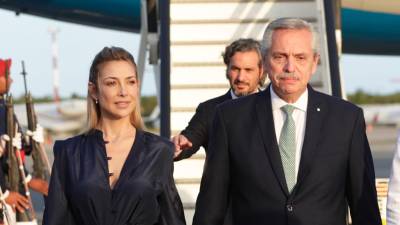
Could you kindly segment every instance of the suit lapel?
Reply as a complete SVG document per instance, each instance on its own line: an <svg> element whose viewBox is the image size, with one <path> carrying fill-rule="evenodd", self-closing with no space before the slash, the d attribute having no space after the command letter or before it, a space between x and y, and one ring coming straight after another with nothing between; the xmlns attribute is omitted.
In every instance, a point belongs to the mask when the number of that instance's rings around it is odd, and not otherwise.
<svg viewBox="0 0 400 225"><path fill-rule="evenodd" d="M301 158L300 162L297 182L296 187L300 186L302 181L303 181L309 172L314 158L314 156L317 150L317 146L321 132L323 120L328 110L327 106L324 103L318 95L313 89L309 87L309 93L307 111L306 121L305 134L302 149Z"/></svg>
<svg viewBox="0 0 400 225"><path fill-rule="evenodd" d="M268 87L266 90L257 95L256 110L258 122L258 126L261 133L263 142L266 150L267 155L273 170L279 182L283 192L288 196L289 195L280 156L279 149L276 138L271 102L270 91Z"/></svg>
<svg viewBox="0 0 400 225"><path fill-rule="evenodd" d="M232 100L231 89L229 89L227 93L224 94L222 99L224 100L222 102L229 100Z"/></svg>

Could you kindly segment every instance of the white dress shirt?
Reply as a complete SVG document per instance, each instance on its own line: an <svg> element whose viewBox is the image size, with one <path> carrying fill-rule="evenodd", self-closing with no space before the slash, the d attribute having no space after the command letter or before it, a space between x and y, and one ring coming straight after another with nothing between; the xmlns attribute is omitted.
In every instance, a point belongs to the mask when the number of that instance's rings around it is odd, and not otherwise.
<svg viewBox="0 0 400 225"><path fill-rule="evenodd" d="M399 134L397 141L397 145L395 153L393 160L392 169L390 177L388 194L387 205L387 225L400 225L400 131Z"/></svg>
<svg viewBox="0 0 400 225"><path fill-rule="evenodd" d="M297 176L300 162L302 147L304 139L305 133L305 126L307 109L308 101L308 90L306 90L295 103L289 103L293 106L296 108L293 112L292 117L295 123L296 129L296 152L295 165L296 183L297 181ZM280 134L285 120L286 120L286 115L281 109L282 106L289 104L282 99L276 94L271 86L270 90L273 115L273 117L277 143L279 143Z"/></svg>

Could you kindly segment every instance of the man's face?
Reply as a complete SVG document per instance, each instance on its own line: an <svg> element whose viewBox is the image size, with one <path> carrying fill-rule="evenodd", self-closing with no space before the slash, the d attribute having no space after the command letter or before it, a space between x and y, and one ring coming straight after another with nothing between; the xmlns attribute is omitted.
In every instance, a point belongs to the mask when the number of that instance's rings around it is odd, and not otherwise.
<svg viewBox="0 0 400 225"><path fill-rule="evenodd" d="M5 76L0 76L0 94L5 94L7 92L6 87L7 86L9 91L11 84L13 80L12 80L10 76L8 79L8 83L6 86L6 80Z"/></svg>
<svg viewBox="0 0 400 225"><path fill-rule="evenodd" d="M237 52L232 56L230 60L230 64L227 70L227 76L229 80L231 88L236 96L243 96L248 95L257 91L259 82L261 78L262 74L262 68L259 67L259 63L260 59L256 51L248 51L246 52Z"/></svg>
<svg viewBox="0 0 400 225"><path fill-rule="evenodd" d="M266 68L273 87L278 96L288 102L295 102L305 90L312 75L316 70L319 56L313 52L312 45L312 33L305 29L278 29L273 32L271 46L268 52L266 60Z"/></svg>

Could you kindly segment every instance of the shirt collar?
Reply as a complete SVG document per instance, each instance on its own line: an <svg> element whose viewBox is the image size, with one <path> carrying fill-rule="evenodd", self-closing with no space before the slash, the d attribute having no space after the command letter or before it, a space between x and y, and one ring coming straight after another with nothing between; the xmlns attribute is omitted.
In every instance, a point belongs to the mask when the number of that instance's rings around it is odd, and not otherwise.
<svg viewBox="0 0 400 225"><path fill-rule="evenodd" d="M279 97L274 91L272 87L273 86L270 86L271 102L273 111L278 110L280 110L282 106L287 105L288 103ZM290 103L290 105L292 105L296 108L305 112L306 112L308 103L308 90L306 87L306 89L302 94L298 100L294 103Z"/></svg>
<svg viewBox="0 0 400 225"><path fill-rule="evenodd" d="M232 99L236 99L240 97L236 96L232 88L231 87L230 92ZM261 90L257 88L257 89L258 90L253 93L257 93Z"/></svg>

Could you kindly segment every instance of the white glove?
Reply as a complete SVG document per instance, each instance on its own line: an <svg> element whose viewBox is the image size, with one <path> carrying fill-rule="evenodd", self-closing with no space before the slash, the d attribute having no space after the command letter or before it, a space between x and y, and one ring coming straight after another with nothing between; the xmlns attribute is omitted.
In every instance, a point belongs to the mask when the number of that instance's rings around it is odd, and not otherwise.
<svg viewBox="0 0 400 225"><path fill-rule="evenodd" d="M35 142L42 143L44 142L44 140L43 127L39 124L37 124L36 129L36 130L32 132L33 131L28 130L27 133L28 136L32 136L32 138Z"/></svg>
<svg viewBox="0 0 400 225"><path fill-rule="evenodd" d="M22 148L21 133L19 132L17 132L13 138L12 143L13 147L18 148L16 149L20 149ZM4 145L5 147L5 142L9 141L10 139L8 135L6 134L5 134L1 136L1 144L3 147L3 142L4 140Z"/></svg>
<svg viewBox="0 0 400 225"><path fill-rule="evenodd" d="M6 143L8 139L9 141L8 135L6 134L2 135L1 134L0 141L0 157L4 154L6 147Z"/></svg>
<svg viewBox="0 0 400 225"><path fill-rule="evenodd" d="M12 141L13 146L19 150L22 148L22 142L21 138L22 136L20 132L17 132L14 137Z"/></svg>

